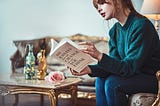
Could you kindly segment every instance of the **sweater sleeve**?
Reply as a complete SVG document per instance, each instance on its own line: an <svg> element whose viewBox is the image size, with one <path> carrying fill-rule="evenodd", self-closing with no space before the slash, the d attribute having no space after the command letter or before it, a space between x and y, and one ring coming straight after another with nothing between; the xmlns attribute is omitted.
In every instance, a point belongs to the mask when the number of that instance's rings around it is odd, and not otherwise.
<svg viewBox="0 0 160 106"><path fill-rule="evenodd" d="M118 53L116 45L117 45L115 41L115 39L116 39L114 35L115 35L116 31L116 23L111 29L109 32L110 37L109 44L109 54L112 58L116 59L120 59L119 53ZM103 68L98 65L89 65L89 66L92 71L91 75L90 73L89 76L94 77L106 77L111 73L106 72L104 68Z"/></svg>
<svg viewBox="0 0 160 106"><path fill-rule="evenodd" d="M116 36L115 38L116 32L116 23L111 30L109 32L110 37L109 44L109 55L114 58L116 59L120 59L119 53L118 53L117 49L117 45L115 41L116 41Z"/></svg>
<svg viewBox="0 0 160 106"><path fill-rule="evenodd" d="M119 75L124 77L128 77L138 73L141 73L141 69L143 68L143 65L147 58L150 57L150 52L152 48L151 47L153 39L154 34L154 30L153 27L150 22L146 21L148 22L144 21L146 22L135 22L133 26L134 26L130 31L130 35L126 35L129 36L129 43L128 50L127 50L125 58L121 59L117 59L112 56L108 56L107 54L103 54L102 60L98 62L98 67L99 67L107 73L109 73ZM92 67L92 73L95 73L95 68Z"/></svg>
<svg viewBox="0 0 160 106"><path fill-rule="evenodd" d="M89 65L89 66L92 71L92 73L88 75L91 77L98 77L105 78L111 74L107 72L103 69L103 68L98 65Z"/></svg>

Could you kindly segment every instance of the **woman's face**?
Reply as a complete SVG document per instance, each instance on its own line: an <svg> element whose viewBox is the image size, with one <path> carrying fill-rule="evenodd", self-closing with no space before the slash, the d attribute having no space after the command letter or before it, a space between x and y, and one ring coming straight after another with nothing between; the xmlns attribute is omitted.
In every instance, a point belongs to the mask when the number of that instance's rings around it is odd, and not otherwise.
<svg viewBox="0 0 160 106"><path fill-rule="evenodd" d="M112 18L114 18L114 10L115 12L114 6L112 0L94 0L93 2L95 7L99 13L104 19L108 20Z"/></svg>

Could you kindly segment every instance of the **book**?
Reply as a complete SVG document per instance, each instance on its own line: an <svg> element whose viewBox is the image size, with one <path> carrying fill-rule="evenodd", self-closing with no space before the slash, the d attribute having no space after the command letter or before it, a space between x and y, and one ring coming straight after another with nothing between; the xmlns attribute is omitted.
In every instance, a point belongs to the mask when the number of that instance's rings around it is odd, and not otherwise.
<svg viewBox="0 0 160 106"><path fill-rule="evenodd" d="M81 46L74 42L68 38L63 38L59 43L57 42L53 39L51 39L51 50L49 54L51 56L64 64L74 70L78 72L80 72L82 70L88 65L96 63L96 59L95 59L88 54L85 53L80 50L81 48L82 50L83 46Z"/></svg>

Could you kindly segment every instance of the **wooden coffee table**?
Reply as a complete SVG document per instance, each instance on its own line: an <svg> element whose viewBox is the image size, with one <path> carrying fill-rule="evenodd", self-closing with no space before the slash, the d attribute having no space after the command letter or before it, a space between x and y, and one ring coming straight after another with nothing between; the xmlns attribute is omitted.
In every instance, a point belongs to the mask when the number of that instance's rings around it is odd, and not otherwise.
<svg viewBox="0 0 160 106"><path fill-rule="evenodd" d="M67 78L63 81L58 83L52 84L49 83L43 80L25 80L24 76L19 74L15 74L11 76L8 74L4 75L1 75L0 78L0 94L3 95L2 98L2 106L4 106L4 96L8 95L9 94L14 94L16 98L15 101L15 105L19 104L18 103L18 94L36 94L47 95L49 97L50 101L50 105L53 106L58 106L58 95L61 93L66 93L71 95L71 99L72 103L73 106L76 106L77 98L77 84L82 81L81 80L80 78Z"/></svg>

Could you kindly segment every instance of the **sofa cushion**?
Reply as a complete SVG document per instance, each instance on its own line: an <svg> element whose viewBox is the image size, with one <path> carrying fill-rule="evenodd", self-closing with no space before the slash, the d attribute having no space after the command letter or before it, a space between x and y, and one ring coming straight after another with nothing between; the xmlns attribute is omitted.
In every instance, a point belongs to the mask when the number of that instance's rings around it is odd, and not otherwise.
<svg viewBox="0 0 160 106"><path fill-rule="evenodd" d="M21 57L25 57L28 52L27 45L28 44L33 44L33 49L34 53L40 52L38 51L42 48L43 44L43 40L44 40L42 37L41 39L27 40L19 40L13 41L13 42L17 48L17 49L20 53Z"/></svg>

